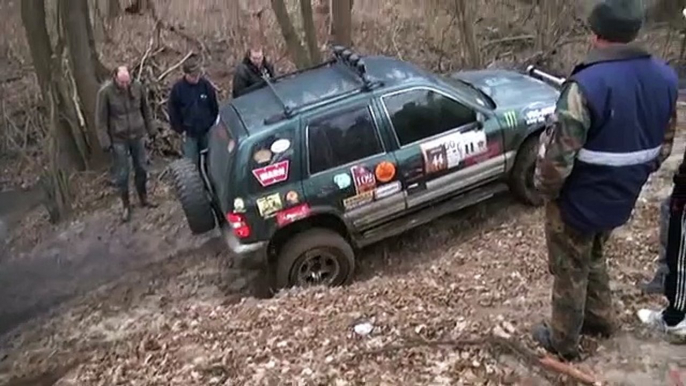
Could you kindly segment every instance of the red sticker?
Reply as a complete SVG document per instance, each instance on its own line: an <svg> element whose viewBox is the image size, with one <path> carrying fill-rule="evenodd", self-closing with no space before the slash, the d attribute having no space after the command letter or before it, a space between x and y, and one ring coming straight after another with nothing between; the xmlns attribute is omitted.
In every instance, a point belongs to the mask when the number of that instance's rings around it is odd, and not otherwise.
<svg viewBox="0 0 686 386"><path fill-rule="evenodd" d="M308 204L303 204L287 209L283 210L277 213L276 218L278 226L282 227L289 224L307 217L310 215L310 208Z"/></svg>
<svg viewBox="0 0 686 386"><path fill-rule="evenodd" d="M285 181L288 179L289 171L289 160L285 160L272 165L269 165L261 168L255 169L252 172L257 179L263 187L269 186L277 183Z"/></svg>
<svg viewBox="0 0 686 386"><path fill-rule="evenodd" d="M373 190L376 186L376 179L373 173L369 171L369 170L362 166L351 166L351 172L356 190L358 194L368 191Z"/></svg>

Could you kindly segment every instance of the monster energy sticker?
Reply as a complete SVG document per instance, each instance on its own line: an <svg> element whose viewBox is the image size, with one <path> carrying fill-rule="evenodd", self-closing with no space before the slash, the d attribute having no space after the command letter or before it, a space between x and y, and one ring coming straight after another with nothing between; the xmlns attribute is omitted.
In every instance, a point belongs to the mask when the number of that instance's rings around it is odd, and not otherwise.
<svg viewBox="0 0 686 386"><path fill-rule="evenodd" d="M509 111L504 114L505 123L507 128L515 128L516 126L517 121L516 112L514 111Z"/></svg>

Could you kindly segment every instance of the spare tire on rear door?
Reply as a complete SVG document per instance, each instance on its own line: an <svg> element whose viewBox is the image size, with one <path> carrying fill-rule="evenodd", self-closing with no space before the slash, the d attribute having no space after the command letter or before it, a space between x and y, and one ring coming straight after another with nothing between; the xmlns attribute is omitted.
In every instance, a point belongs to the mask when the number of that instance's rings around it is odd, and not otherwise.
<svg viewBox="0 0 686 386"><path fill-rule="evenodd" d="M184 158L173 162L170 166L175 192L185 214L189 226L193 234L202 234L210 231L215 228L215 218L209 198L200 174L195 164L189 159Z"/></svg>

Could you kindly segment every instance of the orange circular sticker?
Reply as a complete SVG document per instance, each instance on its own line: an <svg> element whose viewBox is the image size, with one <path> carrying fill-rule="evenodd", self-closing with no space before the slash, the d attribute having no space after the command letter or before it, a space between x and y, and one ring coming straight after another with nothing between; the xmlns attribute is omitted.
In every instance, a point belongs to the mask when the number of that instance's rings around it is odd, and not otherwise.
<svg viewBox="0 0 686 386"><path fill-rule="evenodd" d="M375 175L377 180L381 182L387 182L393 179L395 175L396 171L396 166L392 163L387 161L383 161L376 166L375 171Z"/></svg>

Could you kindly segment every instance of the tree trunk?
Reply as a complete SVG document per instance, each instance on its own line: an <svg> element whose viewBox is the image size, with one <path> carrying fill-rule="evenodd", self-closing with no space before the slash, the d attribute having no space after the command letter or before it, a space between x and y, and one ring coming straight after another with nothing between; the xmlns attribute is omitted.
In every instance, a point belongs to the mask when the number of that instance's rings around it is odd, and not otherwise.
<svg viewBox="0 0 686 386"><path fill-rule="evenodd" d="M538 11L539 13L537 23L537 33L535 43L535 52L544 52L548 49L551 42L552 35L554 34L554 26L556 10L559 11L556 0L538 0Z"/></svg>
<svg viewBox="0 0 686 386"><path fill-rule="evenodd" d="M117 18L121 15L121 8L120 1L118 0L108 0L107 17L108 19L113 20Z"/></svg>
<svg viewBox="0 0 686 386"><path fill-rule="evenodd" d="M93 29L93 25L91 17L91 13L89 7L88 0L86 0L81 2L84 9L82 11L87 16L87 20L86 24L89 48L90 52L91 58L95 66L96 79L100 82L104 81L109 75L109 70L104 66L100 60L96 46L96 42Z"/></svg>
<svg viewBox="0 0 686 386"><path fill-rule="evenodd" d="M469 68L477 69L481 67L481 57L473 25L474 25L474 21L473 14L470 7L473 6L472 1L466 0L455 0L455 10L457 18L457 22L459 27L461 40L463 44L463 60Z"/></svg>
<svg viewBox="0 0 686 386"><path fill-rule="evenodd" d="M60 60L53 57L53 53L46 25L44 0L22 0L21 5L21 17L26 34L36 75L38 79L44 106L49 109L53 99L53 91L59 75L52 64ZM79 150L77 143L67 120L63 119L53 126L53 134L59 142L60 153L64 158L61 164L68 168L85 169L86 162ZM65 116L71 115L69 111L62 111ZM60 110L67 108L60 103Z"/></svg>
<svg viewBox="0 0 686 386"><path fill-rule="evenodd" d="M351 28L352 28L352 0L332 0L332 30L333 43L337 45L342 45L348 47L352 46Z"/></svg>
<svg viewBox="0 0 686 386"><path fill-rule="evenodd" d="M311 0L300 0L302 19L303 17L303 25L308 49L310 56L310 64L317 64L321 62L321 57L317 37L317 32L315 26Z"/></svg>
<svg viewBox="0 0 686 386"><path fill-rule="evenodd" d="M285 5L284 0L271 0L271 4L287 46L294 62L298 68L304 68L308 66L309 62L307 53L300 40L293 26Z"/></svg>
<svg viewBox="0 0 686 386"><path fill-rule="evenodd" d="M66 39L69 53L71 72L74 77L80 101L84 111L91 163L96 166L101 166L105 161L104 154L100 147L96 131L95 119L97 94L99 89L99 84L97 76L97 66L93 58L93 51L90 44L89 29L90 22L87 0L58 0L59 10L63 19Z"/></svg>

